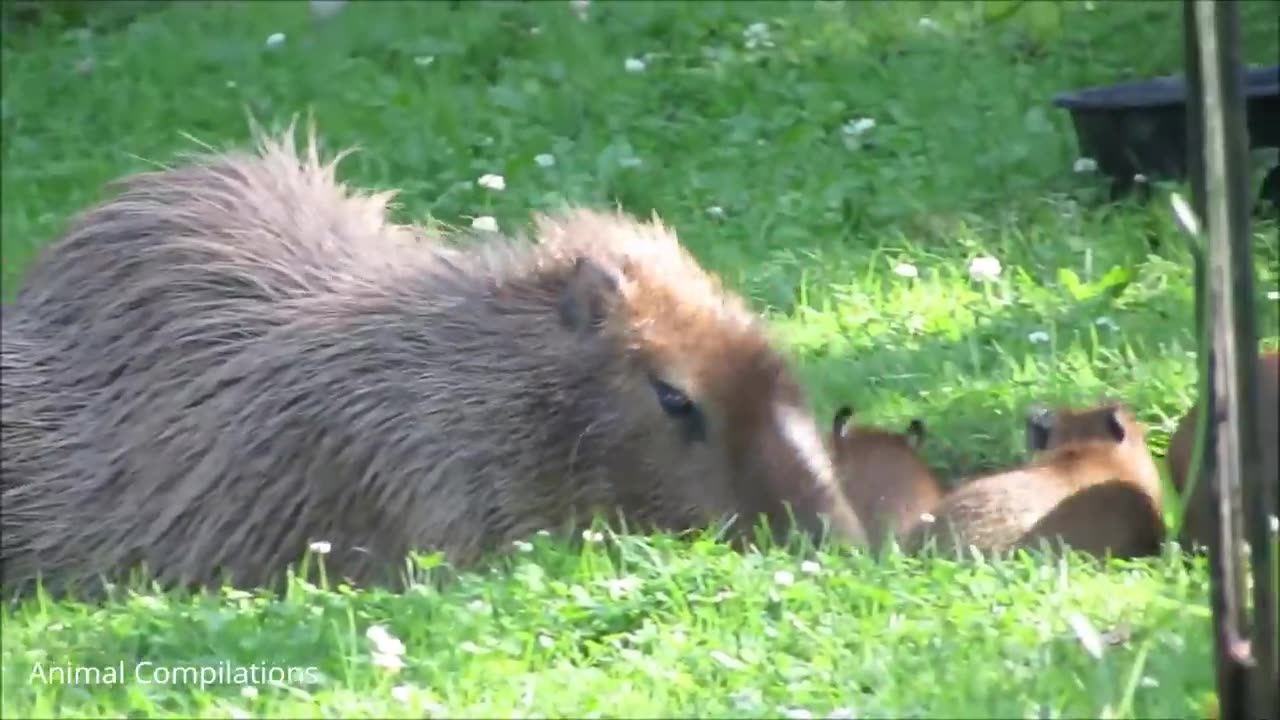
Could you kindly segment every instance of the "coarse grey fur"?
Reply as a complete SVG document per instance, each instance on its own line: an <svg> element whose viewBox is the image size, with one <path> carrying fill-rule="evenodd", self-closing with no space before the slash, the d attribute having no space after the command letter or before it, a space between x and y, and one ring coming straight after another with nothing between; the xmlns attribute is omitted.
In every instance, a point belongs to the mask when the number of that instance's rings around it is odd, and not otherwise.
<svg viewBox="0 0 1280 720"><path fill-rule="evenodd" d="M212 154L180 166L124 178L120 194L84 214L34 262L15 301L3 311L3 579L7 590L26 590L38 576L51 590L99 576L114 580L141 563L163 585L269 585L315 541L329 542L329 576L395 584L407 550L440 550L457 567L538 529L581 529L594 513L620 515L632 528L688 529L734 513L752 523L761 512L777 523L789 507L804 529L817 533L826 521L845 539L862 542L861 524L835 488L829 457L790 371L745 303L706 273L660 222L641 223L619 214L574 210L538 219L533 242L486 235L461 246L387 220L389 194L360 194L341 185L311 139L304 153L296 152L291 130L281 139L261 138L259 152ZM658 402L658 387L678 389L697 405Z"/></svg>

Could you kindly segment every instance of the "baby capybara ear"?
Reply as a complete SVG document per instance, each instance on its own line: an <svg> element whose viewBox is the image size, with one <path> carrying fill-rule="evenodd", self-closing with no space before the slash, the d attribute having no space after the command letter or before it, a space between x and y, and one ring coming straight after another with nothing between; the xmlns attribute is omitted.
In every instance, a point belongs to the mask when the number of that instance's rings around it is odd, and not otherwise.
<svg viewBox="0 0 1280 720"><path fill-rule="evenodd" d="M1043 450L1047 447L1050 435L1056 419L1052 410L1037 405L1028 412L1026 420L1026 444L1028 449L1033 452L1038 452Z"/></svg>
<svg viewBox="0 0 1280 720"><path fill-rule="evenodd" d="M584 333L593 332L601 326L607 316L609 308L620 293L618 280L612 272L594 260L579 256L568 274L558 304L559 318L566 329Z"/></svg>
<svg viewBox="0 0 1280 720"><path fill-rule="evenodd" d="M1126 436L1125 418L1121 416L1122 410L1119 408L1112 408L1106 413L1105 420L1105 427L1109 435L1118 443L1123 442Z"/></svg>
<svg viewBox="0 0 1280 720"><path fill-rule="evenodd" d="M913 418L909 423L905 433L910 447L918 449L924 442L926 435L926 428L924 422L917 418Z"/></svg>
<svg viewBox="0 0 1280 720"><path fill-rule="evenodd" d="M844 435L848 421L851 419L853 412L852 408L846 404L837 409L833 419L832 429L833 437L837 439Z"/></svg>

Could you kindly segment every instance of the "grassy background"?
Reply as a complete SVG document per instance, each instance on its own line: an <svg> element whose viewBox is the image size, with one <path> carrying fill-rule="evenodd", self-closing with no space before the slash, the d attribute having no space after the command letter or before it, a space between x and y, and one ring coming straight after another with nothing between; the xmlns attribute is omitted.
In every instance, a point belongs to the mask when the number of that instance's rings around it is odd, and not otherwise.
<svg viewBox="0 0 1280 720"><path fill-rule="evenodd" d="M570 201L662 214L703 261L770 315L824 416L849 401L864 419L897 426L919 416L928 423L927 459L952 479L1010 462L1020 455L1022 414L1029 402L1086 403L1105 395L1127 400L1149 425L1156 454L1194 395L1190 263L1164 204L1103 206L1104 181L1073 169L1077 149L1068 116L1049 104L1059 90L1181 71L1181 21L1177 2L592 3L585 19L558 2L356 4L321 22L301 3L193 3L151 8L128 21L129 3L26 26L4 18L2 280L8 298L32 254L115 177L196 147L182 133L218 147L245 143L248 112L272 126L311 111L328 148L362 147L342 165L344 178L359 185L400 188L401 218L464 224L483 214L516 231L532 211ZM549 541L439 591L398 596L300 585L287 603L246 596L192 599L146 593L101 607L32 602L4 613L3 716L132 714L411 716L682 715L1195 716L1212 685L1204 564L1177 556L1098 571L1079 559L971 564L895 559L882 563L832 549L805 572L789 554L736 555L708 541L680 551L660 537L570 550ZM110 664L317 665L322 681L243 691L240 684L73 686L32 680L35 663ZM1276 225L1255 226L1260 330L1267 348L1280 345ZM1242 2L1248 60L1273 63L1278 53L1273 2ZM366 627L384 622L406 645L405 668L393 674L371 665ZM971 282L966 265L979 254L999 258L1004 271L996 283ZM1088 626L1111 633L1099 658L1088 652ZM507 189L493 193L474 184L485 172L504 175ZM877 124L861 136L846 132L849 122L866 116ZM919 269L914 280L892 272L902 262Z"/></svg>

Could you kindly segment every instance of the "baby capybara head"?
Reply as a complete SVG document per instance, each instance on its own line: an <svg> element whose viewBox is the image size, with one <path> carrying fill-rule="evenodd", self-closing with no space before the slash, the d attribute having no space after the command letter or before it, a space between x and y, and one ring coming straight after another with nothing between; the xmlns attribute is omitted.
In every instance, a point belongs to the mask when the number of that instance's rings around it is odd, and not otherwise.
<svg viewBox="0 0 1280 720"><path fill-rule="evenodd" d="M1119 403L1106 403L1082 409L1034 407L1026 417L1026 446L1031 455L1049 459L1087 458L1092 464L1104 463L1120 472L1126 480L1146 489L1158 504L1162 496L1159 472L1146 441L1146 429L1129 408Z"/></svg>
<svg viewBox="0 0 1280 720"><path fill-rule="evenodd" d="M832 425L832 447L838 466L842 460L875 460L880 463L894 465L898 464L914 466L921 461L918 452L926 438L926 428L924 422L917 418L912 418L903 431L899 432L873 426L852 424L854 413L852 406L842 405L834 414Z"/></svg>
<svg viewBox="0 0 1280 720"><path fill-rule="evenodd" d="M942 486L918 452L926 436L925 422L913 418L902 432L852 423L853 409L847 405L839 408L833 418L831 443L841 487L867 531L871 542L876 548L889 536L897 536L935 506L943 495Z"/></svg>
<svg viewBox="0 0 1280 720"><path fill-rule="evenodd" d="M728 292L683 249L674 233L658 222L640 223L615 215L580 210L561 217L540 219L537 236L560 257L574 257L562 264L565 274L557 305L566 360L582 366L596 389L584 398L590 403L588 422L561 428L574 433L607 432L600 457L614 485L649 516L665 525L675 518L698 522L720 514L740 516L735 528L748 533L761 514L779 531L793 518L806 530L816 532L828 520L840 537L857 542L862 539L856 516L842 503L827 450L787 361L773 346L760 321L739 297Z"/></svg>

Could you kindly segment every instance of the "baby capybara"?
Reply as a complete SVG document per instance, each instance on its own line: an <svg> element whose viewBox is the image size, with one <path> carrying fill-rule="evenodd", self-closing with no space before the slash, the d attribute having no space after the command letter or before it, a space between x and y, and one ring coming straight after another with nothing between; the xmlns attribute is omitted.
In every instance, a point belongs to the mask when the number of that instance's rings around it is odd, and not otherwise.
<svg viewBox="0 0 1280 720"><path fill-rule="evenodd" d="M1125 558L1158 554L1164 536L1159 473L1145 441L1145 429L1128 408L1114 403L1083 410L1036 411L1027 420L1028 445L1036 457L1024 467L971 480L950 491L934 512L935 522L922 522L910 531L905 547L918 551L931 540L946 553L971 545L985 552L1002 552L1017 548L1038 548L1043 540L1055 545L1060 541L1079 552Z"/></svg>
<svg viewBox="0 0 1280 720"><path fill-rule="evenodd" d="M397 584L406 551L442 551L455 568L537 530L581 530L596 512L631 529L685 530L731 515L743 533L763 516L780 533L790 517L811 534L830 530L856 544L865 540L858 520L836 488L831 459L799 385L755 313L698 264L663 223L579 209L537 219L534 242L491 236L456 245L387 219L388 195L346 190L314 147L298 154L290 134L262 139L259 152L216 154L124 179L120 195L83 214L36 262L5 318L29 340L7 368L40 367L44 391L8 392L24 375L3 376L5 421L65 405L71 415L46 424L40 442L3 443L3 570L6 587L21 589L40 575L52 589L100 575L115 578L141 563L161 585L269 585L316 540L330 543L329 577Z"/></svg>
<svg viewBox="0 0 1280 720"><path fill-rule="evenodd" d="M862 522L872 548L877 549L890 539L900 540L903 532L916 524L923 514L931 512L943 496L943 489L937 478L917 452L927 435L923 421L913 418L903 432L852 423L853 409L842 405L834 415L832 431L833 454L842 490Z"/></svg>
<svg viewBox="0 0 1280 720"><path fill-rule="evenodd" d="M1213 517L1216 509L1206 482L1197 479L1188 495L1187 487L1190 482L1190 470L1199 404L1197 403L1182 418L1170 440L1166 458L1172 484L1182 496L1183 518L1178 540L1188 549L1198 546L1211 549L1216 546ZM1275 484L1280 482L1280 466L1278 462L1277 437L1280 431L1280 352L1273 351L1260 354L1257 365L1258 394L1255 400L1258 426L1261 434L1261 478Z"/></svg>

